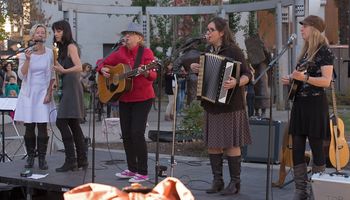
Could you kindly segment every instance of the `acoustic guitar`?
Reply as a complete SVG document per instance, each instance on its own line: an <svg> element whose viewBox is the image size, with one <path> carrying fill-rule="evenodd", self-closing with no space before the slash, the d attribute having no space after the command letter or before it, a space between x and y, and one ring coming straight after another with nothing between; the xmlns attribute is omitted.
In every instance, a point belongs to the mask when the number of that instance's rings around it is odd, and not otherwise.
<svg viewBox="0 0 350 200"><path fill-rule="evenodd" d="M336 103L335 90L334 82L332 79L331 86L332 93L333 109L333 115L332 115L330 120L331 138L329 150L329 156L331 164L335 167L337 171L338 171L342 170L340 169L346 166L349 160L349 148L346 140L344 134L344 122L338 116Z"/></svg>
<svg viewBox="0 0 350 200"><path fill-rule="evenodd" d="M293 79L291 84L289 93L288 94L288 99L293 101L296 93L299 89L302 84L302 81L296 80ZM306 61L302 63L298 66L297 66L296 70L302 72L306 72L308 67L309 61Z"/></svg>
<svg viewBox="0 0 350 200"><path fill-rule="evenodd" d="M291 172L292 167L293 167L292 138L291 134L289 134L289 124L287 124L286 128L285 128L283 137L282 146L280 154L280 161L279 178L277 182L273 182L271 186L276 187L282 188L292 182L294 180L289 180L288 182L284 182L289 172ZM305 151L304 155L305 161L305 162L308 166L311 159L311 154L309 151ZM289 170L287 172L287 168L288 166Z"/></svg>
<svg viewBox="0 0 350 200"><path fill-rule="evenodd" d="M282 146L280 154L280 163L279 178L277 182L272 183L273 188L274 187L278 187L282 188L284 185L285 179L288 173L287 174L286 168L289 167L289 168L293 167L292 150L292 138L290 134L289 133L289 125L287 125L284 131Z"/></svg>
<svg viewBox="0 0 350 200"><path fill-rule="evenodd" d="M130 66L123 64L119 64L115 66L108 66L110 65L103 66L110 68L110 76L111 77L107 78L100 74L98 76L98 88L99 98L102 103L106 103L111 100L115 101L119 99L122 94L126 92L131 90L132 86L132 79L130 79L139 75L143 72L152 69L156 68L161 65L158 61L153 61L148 64L138 68L131 70Z"/></svg>

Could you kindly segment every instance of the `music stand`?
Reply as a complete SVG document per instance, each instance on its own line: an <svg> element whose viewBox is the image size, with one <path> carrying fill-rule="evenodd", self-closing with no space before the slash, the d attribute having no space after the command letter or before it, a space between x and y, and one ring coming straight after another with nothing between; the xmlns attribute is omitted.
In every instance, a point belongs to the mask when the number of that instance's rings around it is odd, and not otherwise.
<svg viewBox="0 0 350 200"><path fill-rule="evenodd" d="M1 136L2 148L2 152L0 156L0 161L3 160L1 161L5 162L5 157L6 157L11 161L13 160L9 157L5 151L5 130L4 125L5 127L4 118L5 112L10 112L15 110L17 102L17 98L0 98L0 109L2 116L2 123Z"/></svg>

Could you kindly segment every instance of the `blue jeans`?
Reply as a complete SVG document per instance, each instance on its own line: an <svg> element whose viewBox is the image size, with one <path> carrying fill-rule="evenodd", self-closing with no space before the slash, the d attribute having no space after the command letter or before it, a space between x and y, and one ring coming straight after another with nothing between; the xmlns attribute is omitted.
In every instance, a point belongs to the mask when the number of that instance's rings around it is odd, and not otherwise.
<svg viewBox="0 0 350 200"><path fill-rule="evenodd" d="M184 79L180 79L178 82L178 92L177 99L177 103L176 107L177 107L176 111L179 112L183 109L184 105L185 94L186 86L186 80Z"/></svg>

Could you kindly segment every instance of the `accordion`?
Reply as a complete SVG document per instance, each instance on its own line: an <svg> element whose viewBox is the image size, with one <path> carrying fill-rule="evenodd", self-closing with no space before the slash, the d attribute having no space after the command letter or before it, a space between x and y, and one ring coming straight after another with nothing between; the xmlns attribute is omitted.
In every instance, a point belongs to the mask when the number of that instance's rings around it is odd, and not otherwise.
<svg viewBox="0 0 350 200"><path fill-rule="evenodd" d="M234 87L233 89L225 90L223 86L224 81L228 80L230 76L234 73L237 80L239 80L240 76L240 62L234 61L232 59L218 55L209 53L200 56L200 60L199 62L200 66L198 76L197 95L198 99L205 100L214 103L229 104L232 96L234 92Z"/></svg>

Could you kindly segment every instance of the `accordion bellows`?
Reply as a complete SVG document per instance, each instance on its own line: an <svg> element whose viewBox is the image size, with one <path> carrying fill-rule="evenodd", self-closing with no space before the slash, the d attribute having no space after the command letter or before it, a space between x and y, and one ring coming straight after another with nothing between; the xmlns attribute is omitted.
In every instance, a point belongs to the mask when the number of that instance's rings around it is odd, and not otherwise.
<svg viewBox="0 0 350 200"><path fill-rule="evenodd" d="M223 86L224 81L228 80L233 73L235 79L239 80L240 76L240 68L241 62L235 61L229 58L222 56L210 53L206 53L200 57L200 66L198 75L197 96L200 99L208 101L214 103L229 104L232 96L234 92L234 87L233 89L225 90Z"/></svg>

